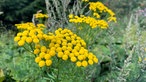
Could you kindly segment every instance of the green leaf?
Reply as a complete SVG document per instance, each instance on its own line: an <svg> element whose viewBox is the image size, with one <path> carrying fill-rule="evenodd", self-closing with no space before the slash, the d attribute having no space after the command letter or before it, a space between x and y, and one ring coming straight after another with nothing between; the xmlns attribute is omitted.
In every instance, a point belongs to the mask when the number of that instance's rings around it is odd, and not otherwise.
<svg viewBox="0 0 146 82"><path fill-rule="evenodd" d="M95 45L91 48L91 52L92 52L98 57L99 61L104 62L110 62L111 60L110 56L109 58L110 50L109 49L102 45Z"/></svg>

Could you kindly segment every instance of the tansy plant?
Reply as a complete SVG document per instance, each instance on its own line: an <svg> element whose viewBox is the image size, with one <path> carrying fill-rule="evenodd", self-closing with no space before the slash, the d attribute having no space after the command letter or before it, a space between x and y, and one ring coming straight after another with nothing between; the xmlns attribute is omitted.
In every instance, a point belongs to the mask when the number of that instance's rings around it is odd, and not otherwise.
<svg viewBox="0 0 146 82"><path fill-rule="evenodd" d="M98 27L105 29L108 27L108 22L112 21L116 21L115 14L109 9L100 2L90 2L88 3L88 0L84 0L82 1L87 2L89 5L89 9L92 13L91 16L79 15L81 16L76 16L72 14L69 15L69 22L73 23L77 27L76 31L73 31L66 28L62 29L62 28L55 29L57 30L54 32L47 31L47 29L45 25L43 24L37 23L39 24L34 24L31 22L19 24L16 24L17 29L19 29L19 34L18 32L16 37L15 35L14 41L17 42L18 46L22 47L33 54L35 55L34 61L38 64L40 68L47 67L50 69L57 69L58 71L62 69L60 67L59 69L59 64L62 65L64 65L62 63L68 62L72 64L76 67L78 68L79 67L83 68L88 66L91 65L96 64L98 63L98 59L92 52L88 51L88 46L86 42L90 39L86 39L85 42L82 35L83 34L78 31L81 31L83 29L85 30L90 29L90 31L93 30L87 27L95 28ZM40 13L36 13L38 14L35 14L35 18L41 20L41 18L48 18L48 16L44 14ZM102 13L104 13L108 14L108 18L106 19L107 18L102 19L101 16ZM58 81L58 75L56 76L57 80L55 81ZM87 32L88 32L87 30L86 35L89 36ZM82 27L81 28L81 29L78 28ZM85 33L86 32L82 33L85 34Z"/></svg>
<svg viewBox="0 0 146 82"><path fill-rule="evenodd" d="M109 23L113 21L116 22L117 22L116 20L115 13L104 5L104 4L98 1L96 2L89 2L89 0L81 0L86 3L83 3L87 5L85 7L87 12L84 12L85 14L76 15L72 13L68 16L69 20L70 23L74 25L73 26L77 29L76 32L79 35L84 39L88 46L89 46L94 43L96 39L98 34L105 29L108 29L109 25Z"/></svg>

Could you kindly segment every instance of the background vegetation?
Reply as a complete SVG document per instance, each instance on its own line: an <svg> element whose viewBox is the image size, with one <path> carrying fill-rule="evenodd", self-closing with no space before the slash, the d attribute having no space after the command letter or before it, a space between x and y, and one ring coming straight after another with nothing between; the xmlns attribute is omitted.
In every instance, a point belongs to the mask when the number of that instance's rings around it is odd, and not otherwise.
<svg viewBox="0 0 146 82"><path fill-rule="evenodd" d="M111 23L109 28L107 30L103 30L98 33L96 41L88 49L93 52L100 60L98 64L89 68L84 71L80 71L79 73L83 73L87 74L86 79L88 79L88 82L142 82L146 82L146 36L146 1L144 0L98 0L101 1L116 13L117 23ZM24 81L49 82L47 81L53 82L55 75L54 77L53 73L47 74L42 71L32 59L33 57L31 53L25 52L23 48L18 48L16 44L14 43L13 39L17 31L12 31L11 29L17 30L14 24L22 22L31 21L33 14L40 10L45 12L47 8L47 12L52 12L50 8L57 8L50 5L47 7L45 3L45 0L8 0L0 0L0 12L5 12L0 15L0 82L2 81L7 82ZM67 22L66 19L62 19L58 18L63 15L58 13L56 9L54 15L47 14L52 17L50 17L51 25L49 22L50 27L66 26ZM74 5L75 1L64 0L64 2L68 2L70 6ZM77 78L78 82L83 82L83 78ZM48 0L48 3L54 4L52 0ZM62 77L69 78L71 77L64 75L63 73ZM73 82L72 79L63 82ZM69 11L65 14L67 15L71 11ZM74 9L78 9L77 5ZM83 74L75 74L79 76ZM96 0L90 0L93 1L98 1ZM60 22L64 22L63 24ZM55 18L53 17L58 16Z"/></svg>

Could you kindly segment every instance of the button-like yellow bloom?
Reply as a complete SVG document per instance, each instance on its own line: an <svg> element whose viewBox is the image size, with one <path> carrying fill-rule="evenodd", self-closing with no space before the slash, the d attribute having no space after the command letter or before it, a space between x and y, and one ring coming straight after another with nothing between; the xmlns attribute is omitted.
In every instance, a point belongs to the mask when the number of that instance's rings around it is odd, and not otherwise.
<svg viewBox="0 0 146 82"><path fill-rule="evenodd" d="M52 56L55 56L55 52L56 54L55 50L52 50L48 53Z"/></svg>
<svg viewBox="0 0 146 82"><path fill-rule="evenodd" d="M89 58L88 62L91 66L93 64L93 60L90 60Z"/></svg>
<svg viewBox="0 0 146 82"><path fill-rule="evenodd" d="M83 64L79 61L77 63L76 61L76 66L79 67Z"/></svg>
<svg viewBox="0 0 146 82"><path fill-rule="evenodd" d="M83 60L85 61L82 61L82 66L86 67L88 65L87 61Z"/></svg>
<svg viewBox="0 0 146 82"><path fill-rule="evenodd" d="M46 66L50 66L52 64L52 60L46 60Z"/></svg>
<svg viewBox="0 0 146 82"><path fill-rule="evenodd" d="M71 14L70 13L69 18L73 18L73 16L75 15Z"/></svg>
<svg viewBox="0 0 146 82"><path fill-rule="evenodd" d="M70 53L69 55L70 59L72 57L74 57L74 53Z"/></svg>
<svg viewBox="0 0 146 82"><path fill-rule="evenodd" d="M41 67L45 66L45 61L41 60L39 63L39 67Z"/></svg>
<svg viewBox="0 0 146 82"><path fill-rule="evenodd" d="M26 43L25 42L24 40L20 40L19 42L18 40L18 45L21 46L22 46Z"/></svg>
<svg viewBox="0 0 146 82"><path fill-rule="evenodd" d="M98 63L98 59L97 58L93 58L93 61L96 63Z"/></svg>
<svg viewBox="0 0 146 82"><path fill-rule="evenodd" d="M61 47L57 47L56 50L56 52L62 52L62 48Z"/></svg>
<svg viewBox="0 0 146 82"><path fill-rule="evenodd" d="M36 13L38 14L35 14L35 18L48 18L48 15L40 13Z"/></svg>
<svg viewBox="0 0 146 82"><path fill-rule="evenodd" d="M45 54L44 52L41 52L39 55L40 58L44 58Z"/></svg>
<svg viewBox="0 0 146 82"><path fill-rule="evenodd" d="M35 49L34 52L34 54L39 54L40 50L39 49Z"/></svg>
<svg viewBox="0 0 146 82"><path fill-rule="evenodd" d="M32 38L31 37L27 37L26 40L27 43L31 43L32 42Z"/></svg>
<svg viewBox="0 0 146 82"><path fill-rule="evenodd" d="M41 52L46 52L47 50L46 46L42 46L41 48Z"/></svg>
<svg viewBox="0 0 146 82"><path fill-rule="evenodd" d="M73 56L72 58L71 56L71 61L74 62L76 62L77 58Z"/></svg>
<svg viewBox="0 0 146 82"><path fill-rule="evenodd" d="M40 57L36 57L35 60L36 63L38 63L42 60L41 59Z"/></svg>
<svg viewBox="0 0 146 82"><path fill-rule="evenodd" d="M78 60L83 60L85 58L81 55L79 55L78 58Z"/></svg>
<svg viewBox="0 0 146 82"><path fill-rule="evenodd" d="M62 52L58 52L58 57L61 58L62 57L64 53Z"/></svg>
<svg viewBox="0 0 146 82"><path fill-rule="evenodd" d="M68 55L63 55L62 58L63 60L67 60L68 59Z"/></svg>
<svg viewBox="0 0 146 82"><path fill-rule="evenodd" d="M35 44L39 43L39 39L35 38L34 37L33 41Z"/></svg>
<svg viewBox="0 0 146 82"><path fill-rule="evenodd" d="M19 35L18 37L17 35L14 39L15 42L18 42L20 39Z"/></svg>

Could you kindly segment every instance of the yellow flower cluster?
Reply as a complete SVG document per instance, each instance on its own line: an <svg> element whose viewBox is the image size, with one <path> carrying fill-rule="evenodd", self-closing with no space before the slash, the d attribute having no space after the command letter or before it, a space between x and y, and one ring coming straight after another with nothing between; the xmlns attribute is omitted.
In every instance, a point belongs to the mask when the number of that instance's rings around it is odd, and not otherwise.
<svg viewBox="0 0 146 82"><path fill-rule="evenodd" d="M115 13L111 10L106 7L103 3L99 2L89 2L90 6L89 5L89 9L95 12L98 11L101 13L106 12L104 13L109 13L110 17L108 18L108 22L113 21L117 22L116 21Z"/></svg>
<svg viewBox="0 0 146 82"><path fill-rule="evenodd" d="M76 23L85 23L89 25L90 25L91 28L94 28L99 27L103 29L106 29L108 26L108 22L112 21L116 22L116 20L115 13L114 13L100 2L89 2L89 8L92 12L93 11L92 17L90 16L83 16L85 15L76 16L72 14L69 15L69 22ZM108 13L110 16L106 19L105 20L101 19L101 17L99 13Z"/></svg>
<svg viewBox="0 0 146 82"><path fill-rule="evenodd" d="M69 16L70 19L69 22L80 23L85 23L91 26L91 28L96 28L98 25L99 27L104 29L108 27L108 23L104 20L98 20L94 18L89 16L87 17L83 15L79 16L81 17L77 16L73 16L71 13ZM99 18L101 16L96 13L94 13L95 16Z"/></svg>
<svg viewBox="0 0 146 82"><path fill-rule="evenodd" d="M35 14L35 18L48 18L48 15L40 13L36 13L38 14Z"/></svg>
<svg viewBox="0 0 146 82"><path fill-rule="evenodd" d="M52 63L51 57L55 56L62 59L62 60L67 61L65 60L70 60L71 62L75 62L78 67L82 66L85 67L94 63L98 63L98 60L95 55L92 54L94 53L88 52L88 50L84 48L86 48L86 44L84 40L83 40L78 36L72 32L70 30L66 29L59 28L59 29L55 31L55 34L51 33L44 34L43 31L42 25L36 25L39 27L35 27L32 23L25 23L21 24L16 24L17 28L19 29L23 29L23 32L19 32L15 38L14 37L14 41L18 42L19 47L20 46L24 46L25 43L32 43L36 46L34 46L34 51L32 52L36 55L35 62L41 67L46 66L50 66ZM43 43L45 42L50 44L46 45L40 43Z"/></svg>
<svg viewBox="0 0 146 82"><path fill-rule="evenodd" d="M86 45L86 43L78 36L69 30L68 29L64 29L64 30L60 28L59 29L55 31L55 36L54 34L50 34L49 37L51 38L50 41L49 45L47 47L43 46L36 46L35 51L34 49L34 54L38 54L38 58L37 56L35 60L39 65L41 67L42 67L46 65L46 66L50 66L52 63L51 58L54 56L58 56L56 57L60 58L65 61L68 60L70 60L72 62L76 62L76 64L79 68L81 66L86 67L88 65L92 65L94 63L98 63L98 60L94 54L93 56L93 53L87 51L89 50L85 49Z"/></svg>
<svg viewBox="0 0 146 82"><path fill-rule="evenodd" d="M36 27L33 23L29 22L27 23L18 24L14 25L18 27L16 28L23 30L22 32L17 33L17 36L15 36L14 41L18 42L18 45L21 46L22 46L26 43L32 43L32 42L36 44L39 43L40 39L41 39L45 38L43 32L44 27L45 29L45 25L43 24L37 24L37 25Z"/></svg>

